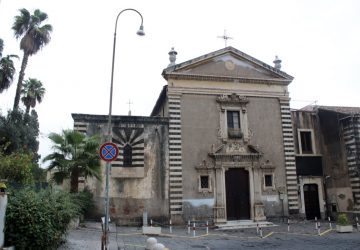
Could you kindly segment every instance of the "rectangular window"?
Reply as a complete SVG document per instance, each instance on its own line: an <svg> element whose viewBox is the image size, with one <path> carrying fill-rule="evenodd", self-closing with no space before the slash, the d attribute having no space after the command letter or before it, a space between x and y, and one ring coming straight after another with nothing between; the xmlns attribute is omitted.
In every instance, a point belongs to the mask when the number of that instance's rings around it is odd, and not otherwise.
<svg viewBox="0 0 360 250"><path fill-rule="evenodd" d="M264 179L265 183L265 187L273 187L273 176L271 175L265 175L264 177L265 181Z"/></svg>
<svg viewBox="0 0 360 250"><path fill-rule="evenodd" d="M242 134L240 124L240 112L238 111L227 111L227 129L229 138L242 138Z"/></svg>
<svg viewBox="0 0 360 250"><path fill-rule="evenodd" d="M300 131L300 139L301 153L304 154L311 154L313 153L312 140L312 135L311 131Z"/></svg>
<svg viewBox="0 0 360 250"><path fill-rule="evenodd" d="M239 111L227 111L227 122L228 128L236 129L240 129L240 115Z"/></svg>
<svg viewBox="0 0 360 250"><path fill-rule="evenodd" d="M200 188L203 189L209 189L209 176L200 176Z"/></svg>

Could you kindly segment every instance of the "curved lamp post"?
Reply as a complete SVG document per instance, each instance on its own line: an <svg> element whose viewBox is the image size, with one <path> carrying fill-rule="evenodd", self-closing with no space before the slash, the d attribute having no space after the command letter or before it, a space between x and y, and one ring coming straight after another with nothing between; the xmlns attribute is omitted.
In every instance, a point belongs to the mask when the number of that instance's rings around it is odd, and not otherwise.
<svg viewBox="0 0 360 250"><path fill-rule="evenodd" d="M109 107L108 124L108 142L112 142L112 131L111 127L112 119L112 107L113 85L114 67L115 59L116 37L117 25L119 17L123 12L128 11L133 11L137 13L141 18L141 24L138 31L137 30L137 35L142 36L146 35L145 34L143 27L143 18L140 12L136 10L131 8L128 8L123 10L117 15L115 24L114 39L113 43L112 66L111 74L110 97ZM105 249L108 249L107 244L108 246L108 242L109 220L109 174L111 166L110 162L106 162L106 174L105 207L105 225L103 237L103 242L104 240Z"/></svg>

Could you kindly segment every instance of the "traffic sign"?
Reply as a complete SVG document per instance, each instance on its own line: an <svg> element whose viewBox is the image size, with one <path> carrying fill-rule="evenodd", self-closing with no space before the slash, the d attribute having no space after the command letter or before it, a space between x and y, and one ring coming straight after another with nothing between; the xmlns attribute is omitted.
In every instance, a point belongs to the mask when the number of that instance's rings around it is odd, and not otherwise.
<svg viewBox="0 0 360 250"><path fill-rule="evenodd" d="M103 144L102 145L100 148L100 157L105 161L110 162L116 160L117 156L118 156L119 152L118 148L116 144L109 142L107 142Z"/></svg>

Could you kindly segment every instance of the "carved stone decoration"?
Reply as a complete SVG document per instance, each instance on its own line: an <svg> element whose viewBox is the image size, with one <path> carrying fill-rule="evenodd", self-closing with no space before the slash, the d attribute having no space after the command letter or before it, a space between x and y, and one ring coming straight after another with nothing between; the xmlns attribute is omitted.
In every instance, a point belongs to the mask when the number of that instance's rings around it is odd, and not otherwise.
<svg viewBox="0 0 360 250"><path fill-rule="evenodd" d="M205 171L209 170L213 170L214 169L214 165L213 164L208 162L208 161L204 159L200 164L195 166L195 169L199 171L205 170Z"/></svg>
<svg viewBox="0 0 360 250"><path fill-rule="evenodd" d="M222 95L217 97L216 101L220 103L236 105L246 105L249 101L246 97L237 95L236 93L232 93L231 95Z"/></svg>
<svg viewBox="0 0 360 250"><path fill-rule="evenodd" d="M263 164L262 162L260 168L265 170L269 170L274 171L275 167L269 160L266 160Z"/></svg>
<svg viewBox="0 0 360 250"><path fill-rule="evenodd" d="M240 143L236 142L232 142L234 143L228 143L226 148L225 151L227 153L238 153L243 154L247 152L246 148L245 147L245 146Z"/></svg>

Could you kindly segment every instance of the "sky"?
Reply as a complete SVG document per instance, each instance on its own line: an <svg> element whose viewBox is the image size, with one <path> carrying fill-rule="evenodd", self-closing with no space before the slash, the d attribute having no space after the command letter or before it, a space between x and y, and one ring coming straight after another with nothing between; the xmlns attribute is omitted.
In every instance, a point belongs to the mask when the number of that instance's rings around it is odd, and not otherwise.
<svg viewBox="0 0 360 250"><path fill-rule="evenodd" d="M51 42L35 55L29 58L28 66L25 73L25 79L36 78L42 82L46 90L43 102L36 105L40 126L40 145L39 152L43 158L51 152L51 144L47 138L49 133L74 128L71 113L108 114L110 87L113 38L116 16L122 9L133 8L142 13L146 36L140 37L136 35L141 19L137 12L127 11L122 13L118 20L114 80L113 105L113 115L127 115L130 101L132 115L149 116L162 88L167 83L160 74L169 63L169 52L173 46L178 53L176 63L180 63L205 54L224 48L224 40L217 38L225 33L232 38L227 44L272 66L276 54L282 61L282 70L295 78L289 87L292 108L300 108L309 104L343 106L360 106L360 1L354 0L224 0L220 1L202 0L152 0L108 0L104 1L84 0L0 0L0 36L4 41L5 46L3 55L12 54L23 55L11 29L15 16L19 14L19 8L25 8L32 12L37 8L48 14L49 18L46 22L53 26ZM11 87L0 95L0 109L3 114L12 109L18 75L17 73ZM16 66L19 73L21 60L17 60Z"/></svg>

